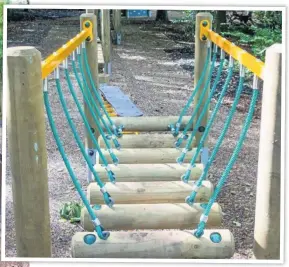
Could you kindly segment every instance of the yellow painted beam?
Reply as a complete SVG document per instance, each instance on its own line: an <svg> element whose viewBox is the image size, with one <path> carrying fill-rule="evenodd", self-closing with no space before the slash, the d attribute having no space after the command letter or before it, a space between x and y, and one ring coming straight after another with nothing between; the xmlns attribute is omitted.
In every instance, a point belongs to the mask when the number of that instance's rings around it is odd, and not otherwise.
<svg viewBox="0 0 289 267"><path fill-rule="evenodd" d="M207 20L203 20L200 24L200 39L205 42L207 38L208 39L218 46L228 54L230 55L241 64L252 72L260 78L264 80L264 70L265 66L264 62L263 62L252 55L229 41L210 29L210 26L208 21Z"/></svg>
<svg viewBox="0 0 289 267"><path fill-rule="evenodd" d="M84 21L84 29L86 29L82 31L69 41L65 44L59 49L55 52L49 56L43 61L42 62L42 79L44 79L65 60L75 49L81 45L83 41L87 39L89 36L90 40L86 40L90 42L93 40L93 36L92 25L89 21Z"/></svg>

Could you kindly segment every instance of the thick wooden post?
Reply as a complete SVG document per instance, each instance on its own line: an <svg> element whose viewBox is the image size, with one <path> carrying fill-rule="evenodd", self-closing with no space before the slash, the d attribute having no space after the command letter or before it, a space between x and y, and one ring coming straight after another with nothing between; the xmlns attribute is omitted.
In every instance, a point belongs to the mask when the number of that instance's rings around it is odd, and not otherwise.
<svg viewBox="0 0 289 267"><path fill-rule="evenodd" d="M93 27L93 40L90 42L86 41L86 48L89 65L94 82L96 87L98 88L99 83L98 78L98 63L97 54L98 56L97 49L97 22L96 24L97 19L95 14L91 13L85 13L87 14L82 14L80 17L80 26L82 31L84 21L88 20L92 23ZM97 139L99 135L99 133L91 115L88 108L86 104L84 104L85 111L86 117L87 117L91 127L92 127L95 132L95 135ZM85 143L87 148L94 149L94 147L92 141L89 137L88 131L87 133L86 131L86 141ZM90 83L89 77L84 67L85 76L90 88L92 95L94 95L92 86ZM96 97L95 99L94 97L93 101L98 104ZM85 65L84 62L84 57L82 57L83 66Z"/></svg>
<svg viewBox="0 0 289 267"><path fill-rule="evenodd" d="M101 42L102 40L102 45L104 60L105 64L104 69L105 73L111 75L111 49L110 30L110 10L108 9L102 9L101 12L101 30L102 34L101 35L102 37Z"/></svg>
<svg viewBox="0 0 289 267"><path fill-rule="evenodd" d="M86 9L86 14L94 14L95 10L93 9Z"/></svg>
<svg viewBox="0 0 289 267"><path fill-rule="evenodd" d="M98 91L99 86L98 67L98 58L97 35L97 18L95 14L91 13L87 13L80 16L80 29L82 30L84 26L83 22L88 20L92 23L93 27L93 40L85 42L88 61L92 77L95 85ZM85 143L86 149L93 165L95 165L98 160L97 157L97 152L95 147L88 133L87 129L85 129ZM98 138L100 134L96 124L94 121L92 116L86 103L84 103L84 108L85 114L87 118L91 128L94 133L95 137ZM85 68L84 69L86 81L88 81L89 89L94 97L90 100L95 102L98 107L100 106L94 94L92 85L91 85L89 77ZM92 181L92 173L88 167L88 181ZM82 61L83 67L85 64L83 54L82 57Z"/></svg>
<svg viewBox="0 0 289 267"><path fill-rule="evenodd" d="M113 31L114 42L116 45L120 45L121 43L121 10L113 10L113 21L114 33Z"/></svg>
<svg viewBox="0 0 289 267"><path fill-rule="evenodd" d="M43 98L41 71L41 55L39 51L32 47L16 47L7 49L8 76L7 119L7 133L12 175L12 185L14 212L16 231L16 245L18 257L51 257L51 239L50 228L49 205L47 162L45 130L45 122Z"/></svg>
<svg viewBox="0 0 289 267"><path fill-rule="evenodd" d="M266 53L264 81L262 105L262 111L260 137L257 186L256 205L255 219L254 242L254 255L256 259L280 259L280 191L281 145L281 84L282 44L276 44L267 49Z"/></svg>
<svg viewBox="0 0 289 267"><path fill-rule="evenodd" d="M209 13L199 13L196 15L195 36L195 57L194 80L195 88L199 80L204 67L207 54L207 41L202 41L200 38L200 24L202 20L208 20L210 24L210 28L212 28L212 22L213 16ZM194 106L196 106L198 102L203 90L205 89L204 86L209 75L209 68L208 68L202 85L196 95L194 99ZM208 98L209 92L210 90L208 89L203 100L201 105L195 117L194 124L195 126L198 119ZM206 127L208 119L209 113L209 108L208 106L206 116L203 117L202 122L200 126ZM203 132L199 131L196 135L196 144L199 144L202 133ZM207 139L206 141L203 147L207 147ZM199 128L200 130L202 129L203 128Z"/></svg>

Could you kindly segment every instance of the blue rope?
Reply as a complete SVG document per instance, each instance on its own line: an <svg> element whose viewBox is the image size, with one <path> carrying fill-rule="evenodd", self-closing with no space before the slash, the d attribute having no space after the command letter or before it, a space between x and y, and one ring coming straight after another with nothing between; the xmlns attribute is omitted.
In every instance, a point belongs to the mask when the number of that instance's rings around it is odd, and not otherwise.
<svg viewBox="0 0 289 267"><path fill-rule="evenodd" d="M113 129L115 135L119 137L123 136L122 135L122 131L124 127L125 126L121 125L118 127L114 124L105 108L100 95L99 94L97 90L92 76L88 61L86 50L86 46L85 45L82 49L85 66L87 73L89 77L90 82L92 89L93 92L95 96L98 101L100 106L108 120Z"/></svg>
<svg viewBox="0 0 289 267"><path fill-rule="evenodd" d="M74 60L72 62L73 71L77 81L83 97L86 104L87 105L90 112L91 113L95 123L97 125L98 129L101 134L102 138L104 135L101 126L98 122L97 118L94 111L95 110L101 122L104 126L109 136L106 136L105 140L105 144L107 144L106 139L112 139L113 142L116 149L120 150L121 147L116 137L111 131L104 119L96 104L93 100L93 96L89 89L88 84L85 78L85 77L81 60L81 55L79 54L78 53L77 57L81 74L82 77L84 81L84 85L86 89L87 95L84 90L79 76L76 68L76 64ZM109 150L109 146L106 145L106 146ZM91 99L91 102L88 100Z"/></svg>
<svg viewBox="0 0 289 267"><path fill-rule="evenodd" d="M67 68L65 68L65 75L69 90L73 98L76 105L81 116L85 126L92 141L95 147L98 152L101 159L105 167L110 182L115 183L115 176L108 165L108 163L102 152L96 139L92 131L88 121L82 108L78 100L74 89L70 78L69 73Z"/></svg>
<svg viewBox="0 0 289 267"><path fill-rule="evenodd" d="M230 68L229 66L228 74L225 82L216 104L209 119L207 126L203 135L202 136L195 153L191 160L191 161L185 173L181 178L186 184L189 180L191 174L191 170L195 167L195 163L197 159L199 154L201 151L205 141L209 133L217 114L220 108L225 95L229 84L232 78L234 69L234 68L233 64Z"/></svg>
<svg viewBox="0 0 289 267"><path fill-rule="evenodd" d="M55 140L59 151L72 180L74 185L80 196L88 212L95 227L95 231L97 232L99 238L105 240L109 237L110 233L104 230L94 212L92 209L86 196L82 189L80 184L72 169L69 161L65 152L62 144L57 130L55 124L52 114L51 108L50 108L48 92L44 90L43 94L44 98L44 102L46 109L47 114L49 123Z"/></svg>
<svg viewBox="0 0 289 267"><path fill-rule="evenodd" d="M57 90L61 104L62 107L65 114L65 116L68 122L78 146L79 147L84 158L97 183L100 188L101 192L102 192L105 203L110 207L112 207L114 203L110 195L106 190L104 185L99 177L92 164L87 154L86 153L85 148L77 132L76 128L68 111L67 107L61 88L61 86L59 78L55 78Z"/></svg>
<svg viewBox="0 0 289 267"><path fill-rule="evenodd" d="M180 127L181 125L183 116L185 115L193 100L195 96L199 90L204 79L210 60L210 54L211 46L208 46L207 50L207 54L204 66L199 80L196 86L186 104L182 110L179 117L177 122L174 126L174 124L169 125L169 129L170 129L173 136L178 136Z"/></svg>
<svg viewBox="0 0 289 267"><path fill-rule="evenodd" d="M205 211L204 211L199 224L196 231L195 230L194 235L198 238L199 238L203 235L205 227L206 227L206 222L211 209L227 179L232 168L236 161L241 150L247 134L249 128L252 121L259 93L259 90L258 90L254 88L248 113L239 138L238 142L228 163L218 183L214 192L207 205L206 206Z"/></svg>
<svg viewBox="0 0 289 267"><path fill-rule="evenodd" d="M91 95L90 90L88 86L87 81L85 78L81 61L79 56L79 66L83 81L84 84L86 89L86 92L88 92L89 97L88 97L83 88L80 82L81 81L78 81L80 86L79 86L83 96L86 103L90 109L91 111L92 107L89 99L90 97L91 101L95 106L95 110L100 118L102 116L99 111L93 100L93 96ZM112 159L114 164L117 165L119 162L119 160L113 152L109 143L102 129L97 117L96 116L94 112L91 112L92 117L104 141L106 147Z"/></svg>
<svg viewBox="0 0 289 267"><path fill-rule="evenodd" d="M195 184L196 188L191 194L191 195L186 198L186 203L190 205L193 205L197 192L198 188L202 185L203 180L205 180L208 171L213 162L222 143L231 123L232 119L234 115L241 95L243 89L244 77L240 77L239 83L235 98L228 116L220 136L219 137L210 157L200 177L196 182Z"/></svg>
<svg viewBox="0 0 289 267"><path fill-rule="evenodd" d="M177 163L182 164L185 158L187 152L191 146L194 138L201 125L202 121L202 120L207 113L210 102L214 94L221 76L223 68L224 60L223 58L220 63L220 64L217 75L210 93L207 100L206 100L205 104L202 109L201 113L197 121L193 131L190 136L188 140L185 148L177 159ZM189 129L188 124L187 126L184 130L181 137L177 140L176 145L178 147L179 147L184 139L185 138L182 136L186 136L187 132ZM194 117L192 115L191 119ZM201 101L198 103L201 104ZM190 120L189 124L192 121Z"/></svg>

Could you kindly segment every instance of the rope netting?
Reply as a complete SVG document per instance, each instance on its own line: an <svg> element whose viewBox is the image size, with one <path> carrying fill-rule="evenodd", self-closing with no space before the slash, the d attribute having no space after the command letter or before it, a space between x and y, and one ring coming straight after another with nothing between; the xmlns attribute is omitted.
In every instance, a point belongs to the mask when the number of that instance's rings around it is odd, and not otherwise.
<svg viewBox="0 0 289 267"><path fill-rule="evenodd" d="M95 135L95 131L99 132L100 137L104 142L105 149L115 166L120 162L115 154L114 149L120 150L121 146L118 139L122 136L124 125L115 125L108 112L94 80L89 64L86 48L86 40L63 60L63 76L66 81L70 93L80 115L88 136L92 143L94 148L86 149L81 139L66 103L60 80L61 73L59 65L54 69L54 80L61 106L71 131L91 174L88 182L95 181L99 187L106 205L112 209L114 202L97 172L91 159L92 155L97 153L110 183L116 183L116 176L111 169ZM219 111L234 73L234 61L230 54L226 78L216 103L205 125L201 125L208 112L210 103L220 82L225 65L225 51L214 44L213 53L211 53L211 42L207 40L207 53L204 66L197 84L180 114L176 123L168 126L172 135L177 138L175 145L178 150L184 141L185 146L176 160L179 165L183 163L197 134L201 133L200 140L185 172L180 178L185 184L190 180L192 169L196 167L196 162L199 156L208 153L208 148L204 145ZM218 197L241 150L252 120L259 92L257 86L258 79L255 74L253 85L253 93L247 116L238 141L230 159L208 203L201 205L204 209L200 222L193 234L198 238L202 236L213 204ZM44 101L49 123L58 148L74 185L90 216L99 238L106 240L109 236L109 232L105 231L88 200L70 163L56 127L49 101L47 76L43 84ZM218 153L234 117L243 89L245 75L245 67L239 63L240 77L233 104L225 121L220 135L209 157L203 163L203 170L200 176L194 184L191 194L184 200L191 207L195 202L196 196L212 165ZM200 93L197 104L194 108L189 120L181 133L180 129L183 119L198 93ZM77 96L78 88L93 122L93 126ZM213 78L213 71L219 66L212 86L210 85ZM76 79L76 85L74 85L70 77L70 70ZM218 55L220 60L217 65ZM189 132L192 126L193 130Z"/></svg>
<svg viewBox="0 0 289 267"><path fill-rule="evenodd" d="M189 105L193 102L196 92L200 90L199 82L197 85L182 111L175 126L169 126L173 135L178 138L175 144L176 148L179 148L183 141L186 141L186 146L181 152L180 156L176 159L177 163L182 164L191 146L195 136L198 132L202 134L199 142L197 145L196 150L190 161L189 165L185 173L181 176L181 180L187 184L190 179L192 169L196 167L196 162L200 154L204 153L208 153L208 148L205 147L205 142L209 134L218 112L219 111L234 73L234 59L229 54L229 59L228 74L216 104L209 117L206 125L201 125L203 119L208 112L209 105L213 97L220 79L224 67L225 57L225 51L220 48L220 60L219 65L214 83L198 117L196 118L198 112L204 99L205 94L210 86L213 71L216 64L216 59L218 51L218 47L214 45L213 59L209 59L210 65L206 61L200 79L201 83L205 81L203 90L194 109L189 121L185 127L182 133L179 134L179 127L182 123L182 119L186 112ZM238 157L244 142L253 117L259 93L258 86L258 79L255 74L252 88L253 92L250 105L248 111L241 133L231 157L222 174L212 195L207 203L202 205L204 210L197 228L194 232L194 235L199 238L203 235L211 208L218 197L222 189L228 178L230 172ZM194 182L192 192L185 200L188 205L192 206L195 202L196 196L203 182L206 178L211 167L219 151L231 124L235 113L243 90L245 75L245 67L239 63L239 68L240 76L234 100L228 115L224 123L223 128L211 153L207 160L203 162L203 170L200 177ZM207 57L210 53L211 41L208 41ZM189 135L188 132L194 121L196 121L192 131ZM209 73L206 79L204 78L209 66Z"/></svg>
<svg viewBox="0 0 289 267"><path fill-rule="evenodd" d="M88 108L94 124L96 125L96 129L92 128L80 102L78 99L77 94L69 74L69 58L66 58L63 63L64 77L67 83L71 95L81 117L86 130L98 154L110 182L115 183L115 175L112 171L105 156L104 155L94 134L97 129L105 144L105 148L108 152L114 164L117 165L119 161L114 152L110 143L111 141L116 149L120 150L120 145L117 139L122 136L122 132L123 126L117 127L113 122L104 106L102 98L98 91L94 82L88 62L85 43L84 41L70 56L71 60L72 71L76 79L77 84L85 103ZM44 81L44 101L49 123L58 148L74 185L78 192L85 207L88 211L99 238L103 239L107 239L109 234L102 226L81 187L79 181L72 168L65 151L55 124L49 102L48 85L47 77ZM95 169L90 157L91 149L86 150L71 116L65 99L60 80L60 67L58 66L54 71L54 80L61 105L71 131L85 161L95 181L98 185L103 196L105 204L112 209L114 202ZM85 73L89 78L89 82L86 80Z"/></svg>

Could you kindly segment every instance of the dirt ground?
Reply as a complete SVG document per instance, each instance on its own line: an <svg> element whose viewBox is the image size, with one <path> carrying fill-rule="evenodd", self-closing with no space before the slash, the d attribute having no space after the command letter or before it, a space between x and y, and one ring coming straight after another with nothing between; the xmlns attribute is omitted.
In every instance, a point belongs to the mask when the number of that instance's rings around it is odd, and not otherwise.
<svg viewBox="0 0 289 267"><path fill-rule="evenodd" d="M147 23L137 21L124 22L122 43L119 47L113 46L112 63L113 72L111 84L119 86L147 116L160 115L178 115L190 94L193 86L192 73L194 62L194 44L174 38L177 28L173 31L174 26L167 27L156 24L148 20ZM231 172L229 178L218 199L224 213L222 228L229 228L235 238L236 250L233 259L248 259L252 257L256 182L260 122L259 115L254 118L245 143L238 160ZM82 230L80 226L60 221L59 210L64 202L79 199L73 188L63 162L57 149L47 122L47 144L49 176L50 205L53 257L70 257L70 246L71 238L75 232ZM8 27L8 46L31 45L39 49L44 57L51 53L72 37L78 32L79 22L77 18L68 18L48 20L39 18L35 21L9 22ZM64 117L54 85L51 81L49 89L50 101L55 119L66 150L74 169L84 188L86 188L86 168L78 149ZM238 139L246 113L249 101L249 95L244 95L229 131L218 155L210 171L209 180L216 184L226 166ZM11 186L11 173L8 159L7 173L6 224L6 256L16 256L14 223ZM216 142L228 113L233 93L238 81L238 73L236 73L227 96L215 122L210 135L209 146L211 151ZM84 133L80 117L70 96L64 78L62 84L71 114L82 137ZM170 12L170 18L182 16L181 12ZM224 83L225 72L219 87Z"/></svg>

